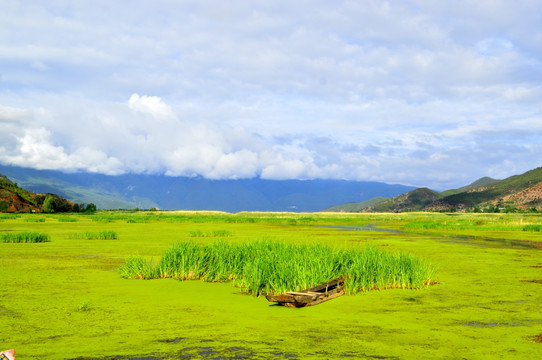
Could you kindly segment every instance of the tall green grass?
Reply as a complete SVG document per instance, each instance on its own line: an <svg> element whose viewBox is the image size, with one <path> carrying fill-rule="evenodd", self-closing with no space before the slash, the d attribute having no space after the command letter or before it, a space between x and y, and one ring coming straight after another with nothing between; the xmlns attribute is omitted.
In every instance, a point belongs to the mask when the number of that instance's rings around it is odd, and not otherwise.
<svg viewBox="0 0 542 360"><path fill-rule="evenodd" d="M22 220L25 222L45 222L45 218L39 217L29 217Z"/></svg>
<svg viewBox="0 0 542 360"><path fill-rule="evenodd" d="M107 231L91 232L85 232L70 234L67 238L74 239L97 240L110 240L117 239L117 233L113 231L111 231L105 230Z"/></svg>
<svg viewBox="0 0 542 360"><path fill-rule="evenodd" d="M231 232L227 230L216 230L205 232L205 233L200 230L196 230L194 231L190 231L189 234L190 237L227 237L232 236L232 232Z"/></svg>
<svg viewBox="0 0 542 360"><path fill-rule="evenodd" d="M6 233L0 234L0 242L7 243L34 243L47 242L51 240L48 234L35 232L19 232L17 233Z"/></svg>
<svg viewBox="0 0 542 360"><path fill-rule="evenodd" d="M129 256L126 260L122 267L119 270L122 277L127 278L146 279L150 279L154 277L155 272L151 265L140 256Z"/></svg>
<svg viewBox="0 0 542 360"><path fill-rule="evenodd" d="M67 216L60 216L57 218L59 222L77 222L78 220L78 219L73 217Z"/></svg>
<svg viewBox="0 0 542 360"><path fill-rule="evenodd" d="M402 228L403 231L434 230L459 230L488 231L535 231L542 226L540 223L540 218L536 216L524 216L492 215L464 215L462 216L434 216L430 218L422 218L409 220Z"/></svg>
<svg viewBox="0 0 542 360"><path fill-rule="evenodd" d="M304 244L284 243L262 240L239 244L231 244L221 241L208 245L202 245L190 242L182 242L175 244L165 252L157 264L153 265L140 257L130 257L120 269L121 275L126 278L152 279L157 278L172 278L182 280L228 281L232 280L235 285L256 296L264 294L275 294L287 291L297 291L308 288L340 276L345 277L345 291L350 294L375 289L402 288L419 288L435 282L433 268L418 258L405 254L389 254L371 246L361 249L337 249L318 244Z"/></svg>
<svg viewBox="0 0 542 360"><path fill-rule="evenodd" d="M527 231L540 232L542 231L542 225L538 224L528 224L530 225L526 225L523 227L523 231Z"/></svg>

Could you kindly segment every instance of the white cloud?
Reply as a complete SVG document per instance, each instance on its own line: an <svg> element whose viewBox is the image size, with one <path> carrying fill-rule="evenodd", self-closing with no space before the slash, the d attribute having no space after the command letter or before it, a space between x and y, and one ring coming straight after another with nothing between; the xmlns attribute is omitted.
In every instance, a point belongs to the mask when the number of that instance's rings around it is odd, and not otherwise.
<svg viewBox="0 0 542 360"><path fill-rule="evenodd" d="M252 178L259 174L259 163L258 154L255 152L247 149L243 149L233 153L222 154L217 160L212 171L208 174L208 178L221 179L225 178L229 179Z"/></svg>
<svg viewBox="0 0 542 360"><path fill-rule="evenodd" d="M23 136L18 139L19 143L18 154L9 158L10 162L24 166L39 168L56 168L60 167L67 162L67 157L62 146L56 146L50 143L50 131L43 128L37 128L35 129L26 129Z"/></svg>
<svg viewBox="0 0 542 360"><path fill-rule="evenodd" d="M439 187L458 186L501 168L520 172L540 165L533 155L542 134L541 82L542 78L542 14L534 1L432 2L413 0L403 2L347 1L310 3L285 1L254 3L238 1L210 6L200 2L132 1L130 11L115 2L31 3L14 0L2 5L0 32L4 35L0 50L0 162L27 166L114 173L133 172L223 178L263 177L270 178L340 178L396 182Z"/></svg>
<svg viewBox="0 0 542 360"><path fill-rule="evenodd" d="M18 142L16 150L11 149L10 153L0 153L0 161L8 164L39 169L57 169L71 171L82 170L112 175L116 175L124 173L122 163L117 159L109 157L104 153L100 151L86 147L78 148L73 154L68 154L62 146L58 146L53 143L51 139L51 134L49 130L42 128L34 128L30 129L26 129L23 136L17 138Z"/></svg>
<svg viewBox="0 0 542 360"><path fill-rule="evenodd" d="M69 155L69 164L73 164L69 168L77 170L83 169L90 172L97 173L101 173L109 175L119 175L125 173L124 164L118 159L114 157L109 157L105 152L87 147L81 147L76 149L74 153Z"/></svg>
<svg viewBox="0 0 542 360"><path fill-rule="evenodd" d="M266 166L262 171L261 177L265 179L282 180L288 179L305 178L311 178L310 174L308 174L307 164L300 159L283 159L281 155L277 160L271 164Z"/></svg>
<svg viewBox="0 0 542 360"><path fill-rule="evenodd" d="M19 109L11 107L3 106L0 103L0 121L5 123L10 122L19 122L29 118L32 114L30 111L26 110Z"/></svg>
<svg viewBox="0 0 542 360"><path fill-rule="evenodd" d="M145 113L151 115L155 119L170 119L175 117L171 107L164 103L159 97L153 96L145 96L147 95L140 96L137 94L132 94L128 102L130 109L139 112Z"/></svg>

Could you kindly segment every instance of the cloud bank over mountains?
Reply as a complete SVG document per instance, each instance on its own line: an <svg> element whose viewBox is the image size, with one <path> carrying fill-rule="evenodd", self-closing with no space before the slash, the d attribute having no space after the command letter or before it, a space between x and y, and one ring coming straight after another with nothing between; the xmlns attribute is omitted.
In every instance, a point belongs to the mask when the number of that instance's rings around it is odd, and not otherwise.
<svg viewBox="0 0 542 360"><path fill-rule="evenodd" d="M46 4L7 0L0 21L0 163L37 168L117 174L130 173L161 173L173 176L201 176L212 179L262 178L269 179L336 178L431 186L438 189L461 186L485 175L502 178L540 166L542 117L542 18L537 1L494 1L437 3L422 1L388 2L377 1L293 2L276 1L271 3L170 1L131 1L129 7L109 1L51 1Z"/></svg>

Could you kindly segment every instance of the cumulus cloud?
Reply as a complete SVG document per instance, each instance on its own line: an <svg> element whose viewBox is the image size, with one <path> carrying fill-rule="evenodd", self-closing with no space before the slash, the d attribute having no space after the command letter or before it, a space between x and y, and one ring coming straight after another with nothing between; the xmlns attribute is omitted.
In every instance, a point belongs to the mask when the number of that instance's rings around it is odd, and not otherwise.
<svg viewBox="0 0 542 360"><path fill-rule="evenodd" d="M96 108L95 104L80 103L78 107L85 110L85 117L79 124L70 117L71 112L53 112L42 109L34 110L9 109L1 119L25 119L21 123L0 122L0 127L11 126L11 146L0 147L0 162L43 169L59 169L69 171L89 171L115 175L129 172L138 173L164 173L170 176L202 176L213 179L230 179L249 178L257 176L268 179L288 179L333 178L382 181L418 185L420 176L442 188L451 187L466 183L484 175L503 176L532 167L530 161L540 149L536 139L542 128L539 118L526 118L519 116L517 122L499 122L492 119L458 123L440 131L433 124L410 126L394 121L389 129L386 124L375 124L374 131L351 131L345 134L333 130L329 136L305 134L285 135L270 138L242 127L212 122L193 122L178 115L159 97L132 95L128 101L108 105L103 109ZM133 106L134 100L154 98L151 104L158 104L168 112L144 110L146 116L138 118L142 110ZM504 158L515 166L499 170L498 166ZM530 126L528 131L514 131L515 126ZM479 175L479 168L485 168L487 172ZM431 111L422 106L419 111ZM493 128L493 124L499 124L498 129ZM164 117L173 121L163 122Z"/></svg>
<svg viewBox="0 0 542 360"><path fill-rule="evenodd" d="M155 96L145 96L147 95L140 96L137 94L132 94L128 102L129 108L137 112L145 113L149 115L154 119L160 120L167 119L171 119L175 117L171 107L164 103L159 97Z"/></svg>
<svg viewBox="0 0 542 360"><path fill-rule="evenodd" d="M0 105L0 122L4 123L13 122L18 122L23 121L31 116L31 112L27 110L23 110L15 108Z"/></svg>
<svg viewBox="0 0 542 360"><path fill-rule="evenodd" d="M112 175L116 175L124 173L122 163L117 159L107 156L104 152L86 147L77 148L73 153L67 153L62 146L55 145L51 139L51 134L49 130L42 128L34 128L30 129L25 129L24 133L21 137L17 137L17 143L15 149L11 149L0 154L0 161L7 164L40 169L56 169L72 171L82 170Z"/></svg>
<svg viewBox="0 0 542 360"><path fill-rule="evenodd" d="M131 172L232 179L258 176L276 179L305 178L336 178L398 182L442 188L460 186L483 175L507 176L541 165L536 162L542 128L542 40L542 14L531 0L452 3L411 0L398 3L372 1L320 3L263 2L255 4L239 1L209 6L200 2L132 1L130 11L114 3L80 1L67 7L63 2L29 4L18 0L5 3L0 18L0 32L6 35L0 47L0 162L14 165L116 174Z"/></svg>

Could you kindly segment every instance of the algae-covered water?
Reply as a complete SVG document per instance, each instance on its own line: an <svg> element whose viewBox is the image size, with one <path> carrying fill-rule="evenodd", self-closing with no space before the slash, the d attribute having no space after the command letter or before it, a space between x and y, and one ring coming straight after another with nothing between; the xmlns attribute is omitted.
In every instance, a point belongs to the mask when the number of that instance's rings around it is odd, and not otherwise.
<svg viewBox="0 0 542 360"><path fill-rule="evenodd" d="M534 341L542 332L542 270L541 233L525 225L542 224L540 215L462 215L451 217L438 214L402 214L398 215L368 214L343 215L317 214L151 213L99 213L92 216L70 215L70 220L57 215L25 215L0 217L0 232L34 231L48 234L51 241L42 243L0 243L0 350L14 348L18 359L334 359L534 359L542 355L542 343ZM117 271L127 257L137 254L155 262L174 242L189 240L208 244L220 239L230 243L263 239L315 243L341 247L362 247L371 244L391 253L406 252L422 258L437 268L438 284L418 290L399 289L367 292L338 298L313 307L294 309L273 305L264 298L245 295L230 283L212 283L166 279L146 280L125 280ZM74 233L114 231L117 238L105 240L80 238ZM32 216L46 221L27 221ZM368 224L378 229L390 229L395 231L377 231Z"/></svg>

